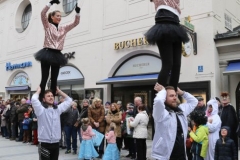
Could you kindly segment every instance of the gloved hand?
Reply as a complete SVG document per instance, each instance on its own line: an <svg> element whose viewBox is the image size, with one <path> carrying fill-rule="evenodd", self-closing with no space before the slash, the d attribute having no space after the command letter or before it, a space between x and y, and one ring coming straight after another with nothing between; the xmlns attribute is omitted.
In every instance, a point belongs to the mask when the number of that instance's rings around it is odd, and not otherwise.
<svg viewBox="0 0 240 160"><path fill-rule="evenodd" d="M80 13L80 9L81 10L78 6L78 2L76 5L75 11L77 12L75 13Z"/></svg>
<svg viewBox="0 0 240 160"><path fill-rule="evenodd" d="M61 2L58 0L53 0L49 2L49 4L50 2L52 6L55 2L55 4L59 4Z"/></svg>

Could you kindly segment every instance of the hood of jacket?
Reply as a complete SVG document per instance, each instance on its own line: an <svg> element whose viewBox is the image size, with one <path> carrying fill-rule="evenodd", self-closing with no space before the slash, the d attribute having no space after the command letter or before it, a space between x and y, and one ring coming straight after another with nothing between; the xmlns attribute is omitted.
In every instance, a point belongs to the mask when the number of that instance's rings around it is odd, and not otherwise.
<svg viewBox="0 0 240 160"><path fill-rule="evenodd" d="M216 99L212 99L207 102L207 106L206 115L208 116L217 115L218 113L218 103ZM213 110L212 111L211 113L208 113L208 110L210 105L211 105Z"/></svg>
<svg viewBox="0 0 240 160"><path fill-rule="evenodd" d="M227 131L227 136L225 137L229 137L230 135L231 130L230 127L226 126L222 126L221 129L226 129ZM221 135L221 137L222 137L222 136Z"/></svg>

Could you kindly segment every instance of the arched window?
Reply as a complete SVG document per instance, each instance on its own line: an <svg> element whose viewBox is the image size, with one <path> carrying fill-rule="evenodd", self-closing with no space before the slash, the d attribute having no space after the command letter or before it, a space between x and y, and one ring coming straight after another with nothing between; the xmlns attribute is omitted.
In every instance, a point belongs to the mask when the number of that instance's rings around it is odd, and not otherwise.
<svg viewBox="0 0 240 160"><path fill-rule="evenodd" d="M27 27L31 18L32 12L32 7L30 3L25 9L23 13L22 18L21 25L22 23L22 28L24 31Z"/></svg>
<svg viewBox="0 0 240 160"><path fill-rule="evenodd" d="M63 9L66 14L69 13L74 9L77 2L77 0L63 0Z"/></svg>

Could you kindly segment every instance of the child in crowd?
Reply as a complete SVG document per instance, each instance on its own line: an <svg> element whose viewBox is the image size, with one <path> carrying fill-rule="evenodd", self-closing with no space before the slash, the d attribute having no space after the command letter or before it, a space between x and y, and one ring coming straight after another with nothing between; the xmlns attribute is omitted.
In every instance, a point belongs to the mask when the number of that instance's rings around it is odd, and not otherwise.
<svg viewBox="0 0 240 160"><path fill-rule="evenodd" d="M91 160L89 159L95 158L99 156L95 149L92 141L92 137L96 135L95 134L92 130L92 128L90 124L90 122L88 118L84 118L80 121L82 122L81 131L82 138L82 142L80 146L80 150L78 158L82 160Z"/></svg>
<svg viewBox="0 0 240 160"><path fill-rule="evenodd" d="M110 124L109 131L105 136L108 144L107 145L104 156L103 155L103 160L119 160L120 158L120 154L118 148L116 144L116 137L117 133L115 132L116 126L116 124L112 122L112 123Z"/></svg>
<svg viewBox="0 0 240 160"><path fill-rule="evenodd" d="M215 153L214 160L236 160L238 159L237 150L236 150L234 141L229 137L230 133L230 128L226 126L223 126L221 129L221 138L217 140L215 148Z"/></svg>
<svg viewBox="0 0 240 160"><path fill-rule="evenodd" d="M29 131L31 119L29 117L28 113L24 113L24 117L25 117L22 123L23 123L23 131L24 129L23 138L23 143L29 143L30 141L30 129Z"/></svg>
<svg viewBox="0 0 240 160"><path fill-rule="evenodd" d="M191 152L194 154L193 159L194 160L204 160L205 156L206 157L208 146L208 136L209 132L207 127L206 125L207 121L207 117L206 117L204 112L199 111L195 110L197 111L193 111L190 115L190 117L196 127L196 131L194 133L190 127L188 128L190 137L193 139L193 143L192 145Z"/></svg>

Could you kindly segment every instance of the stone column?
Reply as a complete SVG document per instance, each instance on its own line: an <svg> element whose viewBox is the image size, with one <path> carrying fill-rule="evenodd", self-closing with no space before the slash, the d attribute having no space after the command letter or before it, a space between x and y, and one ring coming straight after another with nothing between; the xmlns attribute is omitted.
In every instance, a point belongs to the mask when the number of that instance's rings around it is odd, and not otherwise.
<svg viewBox="0 0 240 160"><path fill-rule="evenodd" d="M229 75L224 75L223 73L226 69L227 65L228 67L228 62L226 61L221 61L219 62L220 70L221 85L221 91L224 91L229 92Z"/></svg>

